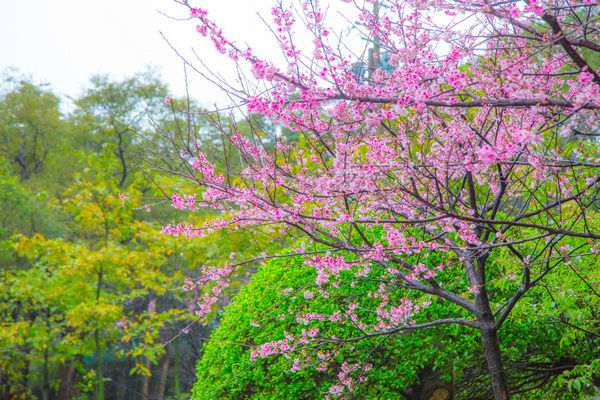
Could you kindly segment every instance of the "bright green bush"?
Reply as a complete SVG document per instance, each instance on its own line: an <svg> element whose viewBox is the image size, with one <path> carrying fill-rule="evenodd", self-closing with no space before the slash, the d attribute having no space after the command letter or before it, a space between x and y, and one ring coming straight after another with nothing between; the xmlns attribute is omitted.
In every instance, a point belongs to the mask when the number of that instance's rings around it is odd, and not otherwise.
<svg viewBox="0 0 600 400"><path fill-rule="evenodd" d="M291 373L292 360L281 356L273 356L251 362L251 347L275 339L283 339L285 331L296 333L309 327L296 323L294 315L308 310L307 301L301 294L314 282L316 274L313 268L305 265L301 256L273 260L264 264L235 298L224 314L220 326L204 346L204 355L198 365L198 379L193 392L193 399L238 399L323 398L329 387L337 383L337 373L342 362L361 362L367 359L375 367L366 373L368 384L359 386L356 394L357 398L370 398L403 399L401 391L414 382L418 372L428 365L434 364L445 373L444 379L449 380L454 359L460 354L465 354L476 345L476 338L468 333L466 327L450 326L407 332L389 337L379 336L357 342L354 348L347 346L340 349L338 355L326 371L319 371L312 367ZM371 281L351 287L344 285L334 291L329 299L318 297L310 300L310 311L331 314L350 296L367 291L374 291L377 285ZM317 324L323 333L344 337L358 335L358 331L348 323L344 325L322 322ZM427 314L447 313L448 309L434 303L428 309ZM294 292L287 295L281 292L288 288L295 288ZM251 326L250 321L260 324L260 327Z"/></svg>
<svg viewBox="0 0 600 400"><path fill-rule="evenodd" d="M285 338L285 331L295 334L309 327L296 322L295 314L310 311L330 314L341 306L351 296L376 290L376 282L360 281L353 287L347 284L331 290L329 299L318 296L307 301L301 294L306 290L314 290L315 270L304 264L305 258L295 256L271 260L262 266L222 314L220 325L203 348L204 355L198 364L197 372L198 380L193 391L193 399L321 399L335 382L342 362L362 362L367 358L373 368L365 373L368 382L357 387L356 399L404 399L403 394L407 389L419 390L421 372L432 365L441 375L441 379L452 384L456 399L487 399L488 378L476 331L458 325L445 325L424 330L408 331L387 338L382 336L361 340L352 347L341 347L335 361L324 371L318 371L314 366L292 373L292 360L278 355L251 361L251 348L263 343ZM594 341L575 328L570 327L550 317L558 301L568 301L573 312L590 312L580 297L587 296L577 276L567 274L547 280L554 287L534 288L501 331L500 338L511 386L521 388L523 392L514 394L514 399L543 398L547 396L558 399L585 399L584 385L567 383L583 379L583 374L569 375L568 370L561 372L561 363L577 363L579 369L595 364ZM461 310L439 300L433 302L425 311L415 317L418 322L453 316L461 316ZM309 326L318 326L323 334L346 338L359 335L357 330L349 324L321 322ZM501 290L493 294L494 303L500 304L507 299ZM495 262L491 264L490 273L500 275L502 266ZM400 288L397 298L413 295ZM545 382L544 367L552 371ZM566 286L558 286L559 282L568 282L575 291ZM289 288L295 289L290 295L282 292ZM461 277L455 277L456 284L461 284ZM507 279L505 285L518 284ZM355 276L348 272L347 280ZM540 374L531 373L537 367ZM252 326L251 321L261 326ZM451 270L443 273L453 274Z"/></svg>

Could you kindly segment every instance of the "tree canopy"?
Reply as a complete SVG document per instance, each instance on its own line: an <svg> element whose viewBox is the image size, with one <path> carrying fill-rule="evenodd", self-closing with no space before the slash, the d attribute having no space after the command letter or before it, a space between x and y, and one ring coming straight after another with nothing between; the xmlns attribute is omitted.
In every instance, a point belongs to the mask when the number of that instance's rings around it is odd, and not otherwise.
<svg viewBox="0 0 600 400"><path fill-rule="evenodd" d="M303 293L308 308L289 317L305 328L286 335L276 329L260 343L251 342L252 358L290 357L293 371L320 368L331 371L338 379L319 391L324 398L352 397L371 373L369 355L378 352L375 338L400 337L416 330L458 325L477 337L490 380L488 398L508 399L527 386L527 378L513 384L507 375L509 350L501 345L517 325L524 306L548 310L570 296L552 285L556 276L583 281L582 291L596 287L595 273L600 235L598 117L600 86L598 60L597 3L546 0L538 2L454 2L389 0L346 4L341 12L367 44L357 51L338 26L329 26L328 9L315 0L293 5L278 1L271 10L271 27L286 61L278 64L232 42L207 11L183 1L199 35L206 37L242 71L251 71L254 79L220 85L247 110L249 120L257 114L296 133L293 141L275 131L242 133L235 126L215 124L224 144L219 147L197 147L193 130L165 156L172 166L160 170L188 183L185 192L171 193L172 207L188 210L203 207L222 209L224 213L211 223L164 226L163 232L187 238L201 237L214 229L268 229L323 246L322 250L292 249L316 273L312 286ZM212 288L197 311L198 316L209 315L238 267L250 261L206 265L195 287ZM568 389L593 391L597 381L598 353L592 351L583 372L567 375ZM352 295L333 310L320 311L318 305L345 284L359 286L365 281L377 284ZM598 342L597 328L588 329L559 311L543 315L582 329L584 347ZM338 348L349 349L369 342L362 356L338 361ZM352 326L334 335L322 324ZM532 347L520 352L546 363ZM440 300L445 306L438 312L427 311ZM231 148L241 163L228 163ZM213 161L215 152L221 155L220 163Z"/></svg>

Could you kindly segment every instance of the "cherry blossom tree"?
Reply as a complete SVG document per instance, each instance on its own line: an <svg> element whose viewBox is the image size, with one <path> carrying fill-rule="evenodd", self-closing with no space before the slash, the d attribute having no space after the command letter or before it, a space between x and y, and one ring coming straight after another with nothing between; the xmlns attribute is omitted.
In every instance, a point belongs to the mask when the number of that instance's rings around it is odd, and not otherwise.
<svg viewBox="0 0 600 400"><path fill-rule="evenodd" d="M203 287L206 294L196 313L201 319L208 315L239 265L272 257L302 256L306 264L315 268L318 277L310 287L282 288L288 296L303 296L307 307L342 284L357 287L368 281L373 289L347 297L332 314L310 311L281 317L295 319L306 329L256 345L253 358L281 355L293 359L293 368L330 368L340 347L375 337L385 338L412 330L456 323L478 332L487 363L495 399L510 398L498 340L503 325L529 290L574 261L592 268L600 237L599 195L600 185L599 125L600 93L600 40L598 3L593 0L459 1L441 0L344 1L325 5L316 0L288 4L278 0L271 11L272 28L286 62L270 62L230 40L206 11L183 0L198 34L212 41L216 49L253 76L236 87L234 81L219 84L250 116L260 115L297 134L292 139L276 130L265 132L256 124L249 134L215 119L223 140L217 150L199 146L193 126L194 113L187 113L188 128L168 136L174 148L160 148L165 165L153 159L152 166L169 170L186 181L185 193L169 193L174 208L195 210L205 206L223 211L218 218L202 226L168 225L162 232L192 238L217 229L269 228L298 239L293 251L284 255L266 255L225 265L203 266L202 276L188 284ZM340 383L330 387L327 396L347 396L367 377L370 366L367 357L338 365ZM355 334L344 337L327 336L323 324L350 324ZM426 309L432 300L448 304L448 316L432 319ZM352 35L327 21L339 11L348 18ZM361 50L351 38L357 31L365 44ZM210 79L219 78L197 69Z"/></svg>

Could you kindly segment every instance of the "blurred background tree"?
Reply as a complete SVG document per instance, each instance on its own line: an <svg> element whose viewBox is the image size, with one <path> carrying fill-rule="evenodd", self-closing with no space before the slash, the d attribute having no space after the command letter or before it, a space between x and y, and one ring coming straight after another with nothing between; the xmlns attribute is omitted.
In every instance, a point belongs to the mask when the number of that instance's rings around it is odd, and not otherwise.
<svg viewBox="0 0 600 400"><path fill-rule="evenodd" d="M146 151L140 135L156 136L156 130L177 128L178 110L164 103L169 90L153 70L145 71L117 82L106 76L94 76L81 96L66 105L46 86L16 72L5 74L0 88L0 398L70 399L83 397L98 399L186 398L194 380L194 367L211 328L194 325L194 307L201 292L183 292L184 278L195 275L203 263L228 260L233 252L251 253L259 250L257 239L248 233L216 234L199 241L180 243L160 234L160 226L175 221L172 208L151 200L165 196L134 167L133 154ZM213 140L203 121L200 117L196 124L208 142ZM165 187L177 187L177 182L165 175L157 177ZM183 217L201 219L202 215Z"/></svg>

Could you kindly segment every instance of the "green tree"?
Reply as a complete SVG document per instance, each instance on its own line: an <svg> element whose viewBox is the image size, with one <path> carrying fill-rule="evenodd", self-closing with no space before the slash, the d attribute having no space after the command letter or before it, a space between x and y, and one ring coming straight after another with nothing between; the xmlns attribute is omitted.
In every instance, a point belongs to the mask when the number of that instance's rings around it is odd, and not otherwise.
<svg viewBox="0 0 600 400"><path fill-rule="evenodd" d="M108 151L115 157L117 161L111 170L120 187L124 187L128 178L132 181L130 154L134 150L137 140L133 131L141 131L149 127L148 115L158 119L166 112L164 104L167 93L167 88L152 71L149 70L117 82L113 81L106 75L97 75L91 78L92 87L86 90L82 96L75 100L76 110L73 117L82 125L84 130L81 134L84 139L83 143L97 152Z"/></svg>
<svg viewBox="0 0 600 400"><path fill-rule="evenodd" d="M49 145L42 167L25 180L10 161L0 162L0 204L4 218L0 227L2 262L0 266L0 398L36 397L44 399L73 398L82 395L92 398L126 398L129 389L147 396L161 397L171 395L181 398L193 382L192 366L201 351L202 341L211 329L194 325L194 308L204 290L183 291L184 277L196 275L203 264L215 261L220 263L255 254L271 246L271 240L244 231L215 233L197 241L183 242L160 235L160 226L173 222L173 208L152 199L163 195L134 168L129 153L141 151L142 143L136 134L148 134L147 115L152 112L159 130L177 129L178 108L165 106L166 86L150 73L144 73L115 83L104 77L94 78L90 89L74 102L75 109L68 116L56 109L59 126ZM30 92L22 90L14 78L2 94L29 113L36 102L27 103ZM204 117L197 117L195 128L207 143L219 140L209 131ZM229 289L233 295L253 270L251 265ZM155 179L166 186L178 187L182 182L162 174ZM208 214L190 215L184 217L184 222L205 223ZM7 125L18 125L14 116L6 119ZM42 132L50 131L43 119L39 126ZM46 89L32 83L31 87L41 93ZM56 97L48 91L46 102ZM190 331L189 335L182 334L183 327ZM214 322L218 323L219 315L214 313Z"/></svg>
<svg viewBox="0 0 600 400"><path fill-rule="evenodd" d="M9 77L3 82L0 92L0 155L9 161L22 179L29 179L35 174L41 173L44 169L48 159L61 141L61 133L63 129L63 124L59 108L60 102L59 98L43 86L34 84L31 80L19 80L15 82L15 77Z"/></svg>
<svg viewBox="0 0 600 400"><path fill-rule="evenodd" d="M114 355L130 355L134 357L155 360L161 352L161 346L157 346L157 330L168 322L184 316L186 310L168 309L140 310L130 305L133 300L165 295L174 276L166 273L163 267L176 247L162 241L157 231L133 218L133 209L137 203L134 199L124 202L113 193L115 186L94 184L82 181L66 194L61 204L62 210L69 213L76 225L71 231L79 240L48 239L38 234L29 237L21 235L14 240L15 251L22 262L22 268L0 271L3 283L2 320L2 361L3 371L13 383L24 377L33 376L38 382L41 397L47 399L59 389L60 365L74 364L83 378L81 390L93 390L97 399L104 398L104 370L107 359ZM149 373L139 361L136 371ZM20 390L14 384L10 390Z"/></svg>

